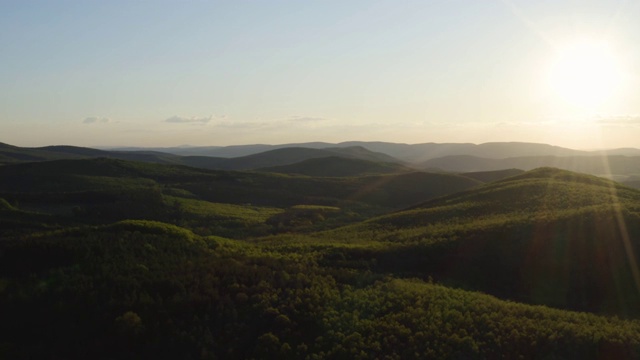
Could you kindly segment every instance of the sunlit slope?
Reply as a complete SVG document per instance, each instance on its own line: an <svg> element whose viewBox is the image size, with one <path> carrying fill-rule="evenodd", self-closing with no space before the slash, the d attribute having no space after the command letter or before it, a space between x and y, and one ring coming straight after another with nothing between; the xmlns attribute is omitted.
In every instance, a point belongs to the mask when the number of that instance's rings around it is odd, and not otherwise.
<svg viewBox="0 0 640 360"><path fill-rule="evenodd" d="M386 230L373 239L400 242L417 242L433 240L433 234L458 234L476 229L490 228L497 225L504 226L511 224L535 224L570 218L578 214L600 213L613 215L637 213L640 209L640 192L605 179L552 168L541 168L454 194L432 200L405 210L373 219L343 231L375 229ZM417 236L401 235L409 229L421 229L421 232L413 231ZM401 232L394 235L394 230Z"/></svg>
<svg viewBox="0 0 640 360"><path fill-rule="evenodd" d="M621 314L640 314L639 280L637 262L640 234L640 192L601 178L548 168L541 168L464 192L427 202L418 207L373 219L364 223L325 234L325 239L364 244L372 241L387 244L371 251L353 250L353 259L373 257L376 263L370 266L380 271L418 275L431 275L444 281L518 300L567 308Z"/></svg>

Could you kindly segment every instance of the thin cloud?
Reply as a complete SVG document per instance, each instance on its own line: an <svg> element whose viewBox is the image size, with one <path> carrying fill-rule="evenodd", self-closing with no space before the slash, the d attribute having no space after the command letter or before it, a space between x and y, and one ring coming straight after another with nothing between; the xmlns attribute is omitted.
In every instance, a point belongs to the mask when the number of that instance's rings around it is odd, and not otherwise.
<svg viewBox="0 0 640 360"><path fill-rule="evenodd" d="M215 125L215 126L221 128L247 129L262 128L266 127L270 125L269 123L261 122L263 123L251 122L220 122Z"/></svg>
<svg viewBox="0 0 640 360"><path fill-rule="evenodd" d="M184 117L175 115L164 120L165 122L172 123L198 124L205 124L210 122L213 118L213 116L205 117Z"/></svg>
<svg viewBox="0 0 640 360"><path fill-rule="evenodd" d="M108 123L112 121L109 119L110 118L93 116L91 117L86 117L82 122L85 124L91 124Z"/></svg>
<svg viewBox="0 0 640 360"><path fill-rule="evenodd" d="M315 117L297 116L293 116L295 117L291 117L288 121L292 122L303 123L313 123L317 122L326 121L327 119L319 117Z"/></svg>

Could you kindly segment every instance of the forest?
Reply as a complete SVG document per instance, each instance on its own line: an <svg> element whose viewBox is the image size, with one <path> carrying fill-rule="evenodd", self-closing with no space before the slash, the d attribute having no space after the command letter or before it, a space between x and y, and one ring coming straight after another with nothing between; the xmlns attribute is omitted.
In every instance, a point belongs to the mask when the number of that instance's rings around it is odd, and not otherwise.
<svg viewBox="0 0 640 360"><path fill-rule="evenodd" d="M554 168L475 174L409 171L328 177L279 172L217 170L107 158L14 162L0 167L0 359L272 359L640 359L640 191L608 179Z"/></svg>

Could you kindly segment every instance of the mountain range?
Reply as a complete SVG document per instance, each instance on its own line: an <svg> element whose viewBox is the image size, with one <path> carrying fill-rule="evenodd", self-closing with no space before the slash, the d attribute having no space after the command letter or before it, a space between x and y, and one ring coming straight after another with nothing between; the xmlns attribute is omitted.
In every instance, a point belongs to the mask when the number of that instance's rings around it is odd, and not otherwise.
<svg viewBox="0 0 640 360"><path fill-rule="evenodd" d="M376 152L383 153L408 163L419 163L427 160L446 156L459 155L470 155L487 158L496 158L531 156L570 156L617 155L640 156L640 149L632 148L625 148L587 151L570 149L546 144L517 142L495 142L479 144L465 143L432 143L410 144L379 142L349 141L335 144L319 142L297 143L274 145L257 144L253 145L246 145L198 147L132 148L114 148L110 150L127 151L156 151L170 153L178 155L190 155L224 157L234 157L245 156L276 149L299 147L318 149L351 147L358 146Z"/></svg>
<svg viewBox="0 0 640 360"><path fill-rule="evenodd" d="M606 177L636 187L640 185L640 149L626 148L591 151L577 150L544 144L511 142L475 144L459 143L448 143L442 144L430 143L409 145L396 143L351 141L335 144L317 142L279 145L245 145L217 147L139 148L98 149L70 146L50 146L35 148L18 147L0 143L0 163L8 164L24 162L66 159L84 159L101 157L164 164L183 165L206 169L231 170L250 170L321 176L355 176L369 174L399 173L416 170L432 172L467 173L512 169L529 170L539 167L552 167Z"/></svg>

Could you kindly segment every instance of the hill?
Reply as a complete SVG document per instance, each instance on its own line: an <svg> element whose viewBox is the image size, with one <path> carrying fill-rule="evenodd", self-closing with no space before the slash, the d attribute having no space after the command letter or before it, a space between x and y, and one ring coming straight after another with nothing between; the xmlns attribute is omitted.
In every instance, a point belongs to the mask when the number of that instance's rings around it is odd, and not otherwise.
<svg viewBox="0 0 640 360"><path fill-rule="evenodd" d="M0 163L14 163L40 161L71 159L76 159L99 158L98 157L126 160L139 161L166 164L179 164L181 161L179 156L167 153L148 151L107 151L84 147L68 146L50 146L35 148L26 148L13 146L5 144L0 144Z"/></svg>
<svg viewBox="0 0 640 360"><path fill-rule="evenodd" d="M252 155L226 159L217 163L218 168L228 170L245 170L293 164L304 160L322 158L333 156L371 161L400 163L400 161L385 154L372 152L361 147L335 148L317 149L297 147L288 147L279 149L271 150Z"/></svg>
<svg viewBox="0 0 640 360"><path fill-rule="evenodd" d="M450 284L483 291L505 298L562 308L638 317L640 312L635 305L640 301L639 277L636 265L640 247L640 192L605 179L551 168L541 168L456 194L429 201L419 206L327 233L327 239L352 243L357 239L395 245L387 246L385 250L352 254L354 259L373 258L379 271L392 271L410 276L428 275Z"/></svg>
<svg viewBox="0 0 640 360"><path fill-rule="evenodd" d="M270 172L289 174L297 174L311 176L345 177L380 174L389 174L416 171L414 169L395 163L366 161L368 160L355 159L332 156L331 157L317 158L302 161L294 164L256 169L257 171Z"/></svg>
<svg viewBox="0 0 640 360"><path fill-rule="evenodd" d="M82 156L75 154L59 154L54 151L52 152L35 148L23 148L2 143L0 143L0 163L14 163L28 161L37 161L52 160L66 158L78 158Z"/></svg>
<svg viewBox="0 0 640 360"><path fill-rule="evenodd" d="M102 158L98 159L62 160L0 166L0 196L22 210L66 217L65 222L73 221L99 223L129 219L157 220L179 224L189 223L191 227L197 227L204 233L235 237L287 231L290 225L301 231L301 220L312 229L333 227L361 220L374 214L378 214L412 205L425 200L470 188L479 184L477 180L449 174L408 173L344 178L325 178L249 172L214 171L175 165L163 165ZM275 214L273 208L288 212L286 220L263 218L259 221L245 220L244 216L256 212ZM286 210L299 205L319 205L315 210ZM341 211L328 213L323 207L335 207ZM238 211L243 214L229 217L239 220L221 221ZM247 211L231 208L230 205L246 207Z"/></svg>

